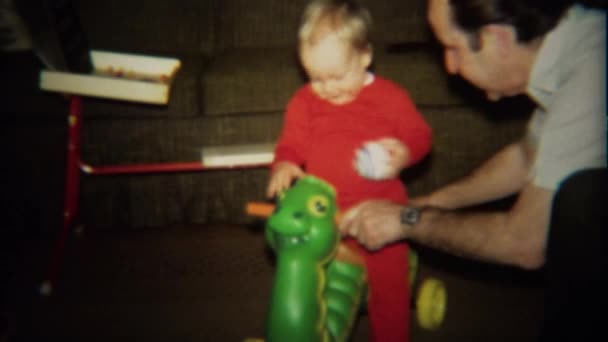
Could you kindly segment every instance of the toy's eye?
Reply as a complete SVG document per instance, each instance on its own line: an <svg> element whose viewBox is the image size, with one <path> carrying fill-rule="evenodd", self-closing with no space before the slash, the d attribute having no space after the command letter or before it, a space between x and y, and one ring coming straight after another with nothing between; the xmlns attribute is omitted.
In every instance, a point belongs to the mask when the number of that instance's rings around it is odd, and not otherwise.
<svg viewBox="0 0 608 342"><path fill-rule="evenodd" d="M329 206L329 202L327 197L321 195L317 195L310 198L307 203L308 209L313 216L322 217L326 215L328 211Z"/></svg>

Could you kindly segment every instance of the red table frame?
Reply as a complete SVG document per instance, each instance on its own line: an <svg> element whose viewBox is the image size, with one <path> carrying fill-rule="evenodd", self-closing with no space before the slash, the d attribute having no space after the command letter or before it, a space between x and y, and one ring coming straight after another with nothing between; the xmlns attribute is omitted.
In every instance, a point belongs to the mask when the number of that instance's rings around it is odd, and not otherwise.
<svg viewBox="0 0 608 342"><path fill-rule="evenodd" d="M138 174L149 173L163 173L186 172L225 169L236 169L268 167L269 163L222 166L205 166L202 161L186 162L160 163L136 164L101 166L92 166L83 162L80 155L81 147L81 136L83 117L83 104L80 96L69 96L69 108L67 124L68 131L67 144L67 151L65 172L64 206L63 221L59 236L52 253L46 277L40 289L42 295L50 295L56 282L63 259L67 239L78 209L80 177L81 172L92 175Z"/></svg>

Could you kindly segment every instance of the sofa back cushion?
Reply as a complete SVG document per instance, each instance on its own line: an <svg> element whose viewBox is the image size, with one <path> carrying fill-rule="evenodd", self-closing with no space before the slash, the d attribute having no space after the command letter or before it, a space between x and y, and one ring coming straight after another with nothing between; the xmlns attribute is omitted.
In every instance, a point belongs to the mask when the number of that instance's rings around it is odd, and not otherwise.
<svg viewBox="0 0 608 342"><path fill-rule="evenodd" d="M197 54L202 52L209 56L215 51L243 47L248 48L286 46L295 46L298 27L302 13L309 0L269 0L259 1L237 0L174 0L170 1L148 0L107 0L101 1L73 0L81 15L81 22L92 48L122 51L166 53L171 54ZM370 10L374 22L373 39L376 44L402 43L427 41L430 36L425 16L426 0L395 1L358 0Z"/></svg>
<svg viewBox="0 0 608 342"><path fill-rule="evenodd" d="M234 48L268 47L285 46L296 46L296 35L300 17L308 0L274 0L260 1L238 0L225 0L218 3L219 7L217 21L218 36L217 41L219 51Z"/></svg>
<svg viewBox="0 0 608 342"><path fill-rule="evenodd" d="M295 46L297 37L297 31L302 13L309 0L271 0L259 1L237 0L226 0L218 2L217 48L221 50L244 47L249 48L260 47ZM429 32L427 27L425 14L426 0L394 1L359 0L361 4L365 6L370 10L374 24L373 33L373 39L378 44L382 44L425 41L429 39Z"/></svg>
<svg viewBox="0 0 608 342"><path fill-rule="evenodd" d="M211 54L213 48L215 27L214 18L216 0L173 0L169 1L149 0L105 0L101 1L81 0L74 0L75 5L79 8L81 23L92 48L128 52L157 53L171 55Z"/></svg>
<svg viewBox="0 0 608 342"><path fill-rule="evenodd" d="M377 45L403 43L427 42L431 38L431 34L427 24L426 15L426 4L427 0L413 0L389 1L367 0L359 0L361 4L367 7L371 12L373 23L373 29L372 38Z"/></svg>

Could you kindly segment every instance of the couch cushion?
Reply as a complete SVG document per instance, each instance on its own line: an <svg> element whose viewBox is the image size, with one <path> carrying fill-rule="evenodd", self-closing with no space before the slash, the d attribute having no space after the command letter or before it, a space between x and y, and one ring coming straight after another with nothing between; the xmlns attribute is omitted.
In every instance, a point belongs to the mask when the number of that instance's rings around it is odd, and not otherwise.
<svg viewBox="0 0 608 342"><path fill-rule="evenodd" d="M218 50L226 50L234 48L243 48L281 46L295 45L297 34L296 34L302 12L308 0L273 0L252 2L248 0L223 0L218 2L218 16L216 17L218 30L217 34Z"/></svg>
<svg viewBox="0 0 608 342"><path fill-rule="evenodd" d="M278 111L283 110L296 89L304 83L306 79L299 65L294 48L275 48L261 49L249 48L247 49L233 49L219 54L202 77L203 110L205 114L213 115ZM375 48L374 67L377 74L397 82L407 89L416 103L420 105L450 105L462 103L462 98L454 89L436 54L430 49L423 47L415 47L404 52L388 53L382 48Z"/></svg>
<svg viewBox="0 0 608 342"><path fill-rule="evenodd" d="M420 163L405 170L403 179L411 196L426 194L466 175L479 166L505 145L521 138L525 131L530 109L501 103L500 106L510 108L501 114L494 104L488 107L480 106L422 106L418 108L433 130L433 144L431 153Z"/></svg>
<svg viewBox="0 0 608 342"><path fill-rule="evenodd" d="M245 48L229 50L219 54L202 77L202 97L204 113L210 115L277 111L281 111L297 88L303 84L304 78L298 66L297 56L294 48Z"/></svg>
<svg viewBox="0 0 608 342"><path fill-rule="evenodd" d="M275 0L257 1L254 6L248 0L223 0L218 3L218 9L219 15L217 19L218 50L225 50L233 48L277 46L288 46L295 45L297 37L297 31L303 11L309 0ZM426 0L393 1L361 0L361 4L369 9L372 16L373 24L372 36L374 41L387 43L428 41L430 36L425 17L426 5Z"/></svg>
<svg viewBox="0 0 608 342"><path fill-rule="evenodd" d="M127 119L115 117L91 118L85 118L82 136L82 149L81 153L85 162L94 165L141 163L155 163L181 161L188 162L200 160L202 146L275 142L281 130L283 116L282 112L251 114L184 118L172 118L142 117Z"/></svg>
<svg viewBox="0 0 608 342"><path fill-rule="evenodd" d="M366 0L360 0L360 3L368 8L371 14L373 23L372 38L376 43L382 43L386 44L408 42L425 42L430 40L431 36L426 19L426 0L390 1Z"/></svg>
<svg viewBox="0 0 608 342"><path fill-rule="evenodd" d="M212 52L214 40L214 32L215 0L176 0L168 1L146 0L105 0L101 1L77 0L76 5L79 9L81 23L92 48L143 52L143 53L156 52L171 54L188 54L203 53L208 55Z"/></svg>
<svg viewBox="0 0 608 342"><path fill-rule="evenodd" d="M374 69L377 74L395 81L405 88L417 105L457 105L463 103L462 88L469 88L466 84L447 74L443 68L442 61L438 53L428 46L416 45L397 51L390 51L380 48L375 49L375 56Z"/></svg>

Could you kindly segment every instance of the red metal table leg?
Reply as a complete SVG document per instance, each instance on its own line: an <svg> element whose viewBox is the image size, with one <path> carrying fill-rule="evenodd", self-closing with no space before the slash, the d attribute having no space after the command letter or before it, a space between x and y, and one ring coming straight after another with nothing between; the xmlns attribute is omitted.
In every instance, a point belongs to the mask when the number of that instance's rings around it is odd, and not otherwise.
<svg viewBox="0 0 608 342"><path fill-rule="evenodd" d="M63 262L65 246L70 234L78 208L79 196L79 184L81 171L87 174L105 175L118 174L198 171L218 169L238 169L268 167L268 163L252 164L240 164L211 167L204 165L200 162L186 162L139 164L107 166L94 167L83 163L80 157L81 134L82 124L82 99L78 96L71 96L68 117L68 135L65 177L65 189L63 225L51 257L50 264L45 281L41 284L40 291L41 295L51 295Z"/></svg>
<svg viewBox="0 0 608 342"><path fill-rule="evenodd" d="M70 99L70 106L67 120L68 124L68 134L65 177L64 210L64 215L62 228L53 252L46 278L40 289L41 294L48 295L52 293L63 259L66 241L69 235L73 220L77 213L78 207L80 168L80 152L82 117L82 102L80 97L73 95Z"/></svg>

